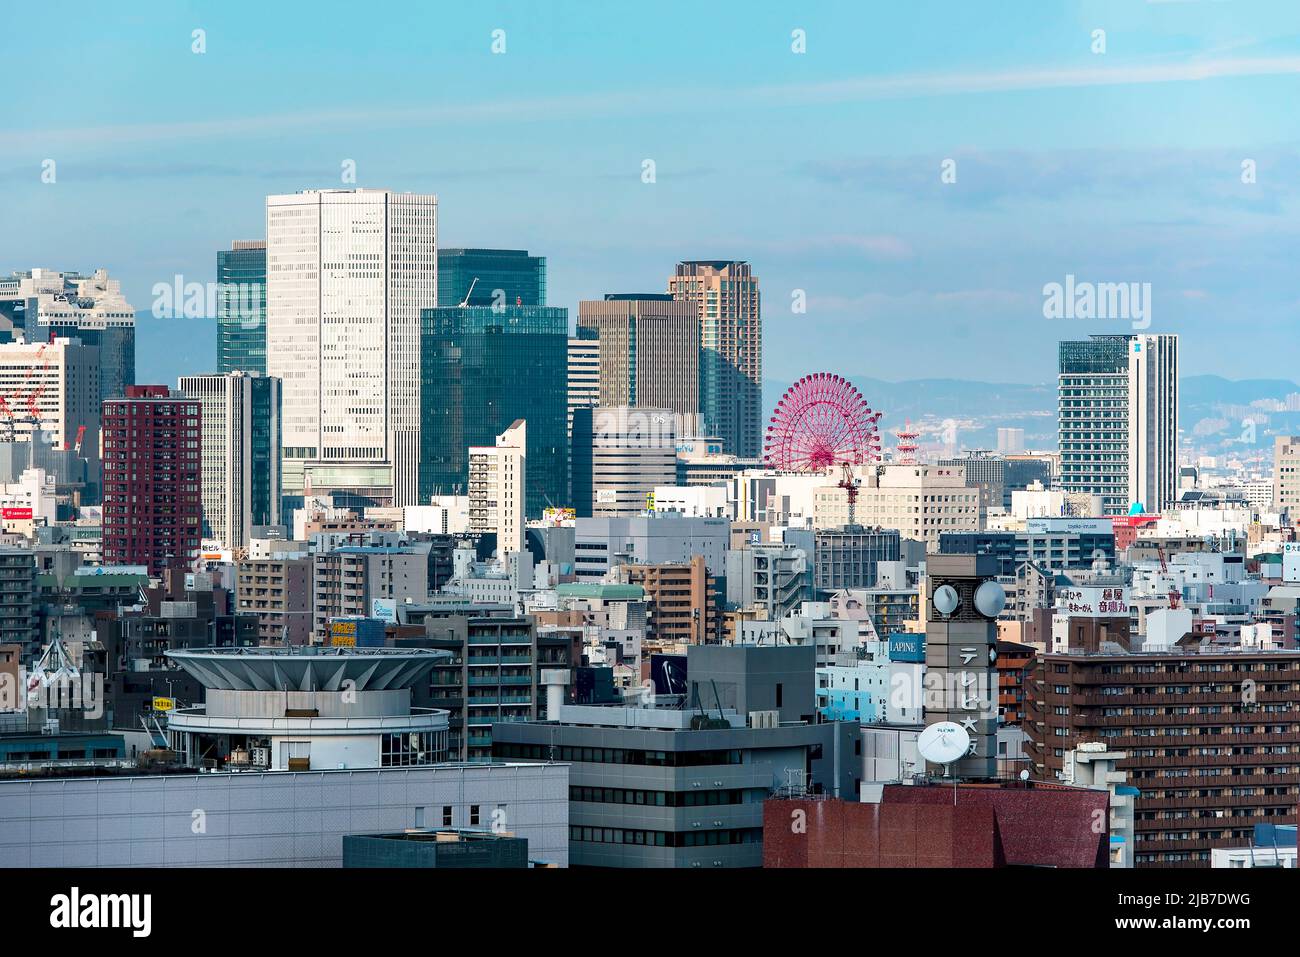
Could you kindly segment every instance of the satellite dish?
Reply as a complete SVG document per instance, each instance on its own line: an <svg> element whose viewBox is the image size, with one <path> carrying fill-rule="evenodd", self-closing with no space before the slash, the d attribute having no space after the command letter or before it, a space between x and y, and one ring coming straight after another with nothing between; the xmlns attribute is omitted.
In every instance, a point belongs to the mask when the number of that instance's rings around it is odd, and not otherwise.
<svg viewBox="0 0 1300 957"><path fill-rule="evenodd" d="M961 725L954 722L944 721L927 726L918 737L917 744L918 750L922 757L934 764L947 765L966 755L970 744L970 739L967 732Z"/></svg>
<svg viewBox="0 0 1300 957"><path fill-rule="evenodd" d="M932 601L936 610L941 614L945 616L951 615L959 605L959 596L955 588L950 585L941 585L934 593Z"/></svg>
<svg viewBox="0 0 1300 957"><path fill-rule="evenodd" d="M977 589L974 596L975 605L978 611L987 618L996 618L1006 606L1006 592L997 581L989 580L982 583Z"/></svg>

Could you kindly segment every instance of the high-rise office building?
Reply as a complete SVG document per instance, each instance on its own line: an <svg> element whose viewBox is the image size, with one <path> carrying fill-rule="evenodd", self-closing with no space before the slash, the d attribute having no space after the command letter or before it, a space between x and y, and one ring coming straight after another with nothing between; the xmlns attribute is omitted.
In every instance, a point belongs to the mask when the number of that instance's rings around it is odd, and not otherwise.
<svg viewBox="0 0 1300 957"><path fill-rule="evenodd" d="M420 312L436 303L437 288L437 198L432 195L399 193L380 189L331 189L267 196L267 373L283 380L284 492L298 495L309 482L313 493L331 492L382 505L416 504L420 441Z"/></svg>
<svg viewBox="0 0 1300 957"><path fill-rule="evenodd" d="M526 250L449 248L438 250L438 306L453 307L463 304L471 306L504 306L509 305L546 306L546 257L528 255Z"/></svg>
<svg viewBox="0 0 1300 957"><path fill-rule="evenodd" d="M726 452L748 459L758 459L762 453L762 330L759 284L747 261L686 261L677 264L674 276L669 279L669 292L675 297L695 304L700 320L700 408L705 435L721 437Z"/></svg>
<svg viewBox="0 0 1300 957"><path fill-rule="evenodd" d="M469 465L469 520L471 533L494 533L497 537L497 550L500 557L523 550L526 506L526 420L518 420L497 437L494 445L470 447L468 451Z"/></svg>
<svg viewBox="0 0 1300 957"><path fill-rule="evenodd" d="M273 377L235 372L224 375L181 376L178 388L183 395L201 402L203 535L229 549L247 547L254 525L280 525L280 446L281 382Z"/></svg>
<svg viewBox="0 0 1300 957"><path fill-rule="evenodd" d="M151 575L161 575L166 568L185 568L199 551L202 525L201 456L201 402L172 393L165 385L128 386L124 396L106 400L102 406L104 462L103 541L104 564L146 565Z"/></svg>
<svg viewBox="0 0 1300 957"><path fill-rule="evenodd" d="M653 494L656 487L676 483L676 416L671 410L622 406L602 407L593 411L590 438L575 433L575 445L590 446L591 474L591 516L631 516L653 507Z"/></svg>
<svg viewBox="0 0 1300 957"><path fill-rule="evenodd" d="M99 400L122 395L126 387L135 382L135 311L122 295L119 281L109 278L106 270L100 269L89 275L35 269L0 280L0 315L8 324L6 341L14 341L18 332L29 343L47 342L55 337L74 338L99 350Z"/></svg>
<svg viewBox="0 0 1300 957"><path fill-rule="evenodd" d="M1178 336L1166 335L1093 335L1089 340L1060 342L1059 403L1060 486L1064 491L1101 494L1105 515L1123 515L1137 502L1148 511L1160 511L1177 497L1178 381Z"/></svg>
<svg viewBox="0 0 1300 957"><path fill-rule="evenodd" d="M670 410L681 415L693 415L699 411L700 316L696 304L665 294L607 294L602 301L580 301L577 322L578 330L594 329L599 343L599 404L606 407L635 406Z"/></svg>
<svg viewBox="0 0 1300 957"><path fill-rule="evenodd" d="M465 494L468 481L468 448L493 444L496 437L518 419L527 420L526 502L529 517L539 516L545 507L564 505L568 499L567 374L568 315L565 308L540 306L474 306L430 309L423 311L421 412L420 500L426 502L436 494Z"/></svg>
<svg viewBox="0 0 1300 957"><path fill-rule="evenodd" d="M266 374L266 241L233 241L231 249L217 252L217 373L222 374L238 371Z"/></svg>
<svg viewBox="0 0 1300 957"><path fill-rule="evenodd" d="M79 444L84 454L93 461L98 462L100 422L100 350L74 339L57 338L52 341L0 344L0 442L12 439L41 442L56 448L67 448Z"/></svg>

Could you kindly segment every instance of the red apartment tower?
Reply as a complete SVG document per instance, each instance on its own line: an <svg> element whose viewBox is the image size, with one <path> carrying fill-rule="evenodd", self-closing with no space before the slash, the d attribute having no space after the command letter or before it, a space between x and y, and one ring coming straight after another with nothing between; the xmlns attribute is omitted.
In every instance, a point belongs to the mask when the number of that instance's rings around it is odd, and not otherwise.
<svg viewBox="0 0 1300 957"><path fill-rule="evenodd" d="M200 402L172 393L165 385L127 386L125 397L105 399L102 407L103 463L103 551L105 564L145 565L151 575L159 576L167 567L188 567L200 548L201 516Z"/></svg>

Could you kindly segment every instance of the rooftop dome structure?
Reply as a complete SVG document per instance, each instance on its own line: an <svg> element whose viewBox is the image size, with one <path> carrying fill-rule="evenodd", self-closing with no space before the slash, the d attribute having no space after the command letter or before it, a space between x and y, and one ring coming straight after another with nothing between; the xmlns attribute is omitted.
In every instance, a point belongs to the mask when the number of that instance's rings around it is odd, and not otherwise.
<svg viewBox="0 0 1300 957"><path fill-rule="evenodd" d="M451 657L450 652L423 648L361 647L255 647L251 648L208 648L170 651L166 655L204 687L203 704L174 708L167 713L169 743L185 763L211 771L296 771L420 766L446 760L450 717L446 710L413 706L421 681L427 685L431 669Z"/></svg>
<svg viewBox="0 0 1300 957"><path fill-rule="evenodd" d="M356 691L394 690L409 688L429 673L437 662L450 657L450 652L422 648L356 647L253 647L249 648L208 648L168 651L167 656L201 683L205 689L255 691L342 691L346 686Z"/></svg>

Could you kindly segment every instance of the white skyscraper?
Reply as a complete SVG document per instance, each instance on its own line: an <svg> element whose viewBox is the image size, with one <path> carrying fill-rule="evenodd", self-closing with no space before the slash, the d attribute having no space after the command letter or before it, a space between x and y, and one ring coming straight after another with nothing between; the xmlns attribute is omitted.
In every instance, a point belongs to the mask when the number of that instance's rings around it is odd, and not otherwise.
<svg viewBox="0 0 1300 957"><path fill-rule="evenodd" d="M1126 514L1138 502L1149 512L1159 511L1176 499L1178 420L1178 336L1166 335L1095 335L1085 341L1060 342L1059 397L1060 485L1066 491L1101 495L1106 515Z"/></svg>
<svg viewBox="0 0 1300 957"><path fill-rule="evenodd" d="M495 446L469 447L469 530L474 533L496 533L499 558L523 550L526 504L525 486L526 474L526 422L521 419L515 421L506 431L497 436Z"/></svg>
<svg viewBox="0 0 1300 957"><path fill-rule="evenodd" d="M368 189L313 190L267 197L267 373L283 379L284 491L300 495L307 480L313 492L345 491L393 505L416 504L419 449L420 355L421 310L437 305L437 196Z"/></svg>

